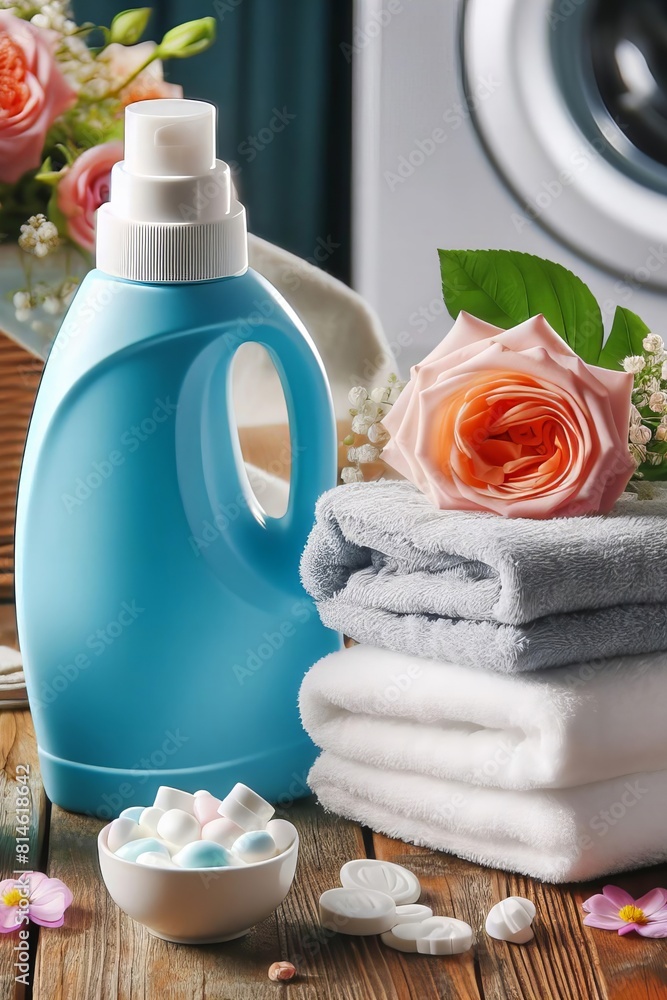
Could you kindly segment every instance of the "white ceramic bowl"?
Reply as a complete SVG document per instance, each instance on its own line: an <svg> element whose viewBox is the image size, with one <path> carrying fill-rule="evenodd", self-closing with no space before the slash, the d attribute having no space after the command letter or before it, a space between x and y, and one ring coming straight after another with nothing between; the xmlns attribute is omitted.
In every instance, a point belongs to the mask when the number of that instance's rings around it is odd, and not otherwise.
<svg viewBox="0 0 667 1000"><path fill-rule="evenodd" d="M112 898L121 909L155 936L178 943L199 944L225 941L242 936L254 925L272 914L286 896L292 884L297 862L299 838L295 828L295 839L289 848L277 857L247 866L200 869L165 869L149 867L125 860L112 853L108 846L109 824L100 831L98 838L98 851L102 877Z"/></svg>

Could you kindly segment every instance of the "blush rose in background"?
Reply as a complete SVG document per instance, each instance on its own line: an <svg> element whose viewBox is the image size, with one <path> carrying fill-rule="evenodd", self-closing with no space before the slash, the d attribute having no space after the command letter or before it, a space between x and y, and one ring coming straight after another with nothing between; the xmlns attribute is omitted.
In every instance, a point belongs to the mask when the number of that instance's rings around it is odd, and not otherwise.
<svg viewBox="0 0 667 1000"><path fill-rule="evenodd" d="M215 19L209 16L177 26L166 33L160 41L141 41L151 13L150 8L136 8L119 13L109 27L76 24L68 0L27 1L0 0L0 327L44 356L80 280L93 263L94 212L108 198L111 166L121 158L125 106L139 100L183 96L181 87L164 81L163 60L198 54L210 45L215 37Z"/></svg>
<svg viewBox="0 0 667 1000"><path fill-rule="evenodd" d="M462 312L445 340L412 373L412 377L382 422L391 439L382 452L386 463L415 484L439 509L482 510L508 517L544 518L609 512L636 470L627 445L633 375L585 364L540 315L505 331Z"/></svg>
<svg viewBox="0 0 667 1000"><path fill-rule="evenodd" d="M81 247L92 253L94 249L95 219L95 212L109 197L111 167L123 158L123 143L118 141L101 144L84 152L70 166L65 168L57 189L57 205L65 220L67 235Z"/></svg>

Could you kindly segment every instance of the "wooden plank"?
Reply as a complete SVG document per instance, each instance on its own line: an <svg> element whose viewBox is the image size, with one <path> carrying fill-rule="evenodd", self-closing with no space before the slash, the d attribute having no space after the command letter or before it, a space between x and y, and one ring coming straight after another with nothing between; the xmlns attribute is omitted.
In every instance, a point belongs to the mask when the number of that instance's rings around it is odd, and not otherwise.
<svg viewBox="0 0 667 1000"><path fill-rule="evenodd" d="M30 713L25 709L18 711L0 710L0 828L3 834L0 838L0 879L19 877L13 872L40 868L40 856L45 825L46 802L39 774L36 745ZM15 979L23 971L15 967L16 955L15 947L21 941L17 933L0 935L0 995L20 1000L27 995L26 988ZM22 806L17 814L17 798L24 799L18 792L27 768L30 772L27 781L30 803L29 809L28 850L25 854L17 852L17 843L23 848L24 841L17 841L17 837L24 835L22 817L26 810ZM31 965L34 960L38 941L38 928L33 925L29 929L27 944ZM6 632L0 634L0 643L4 644L11 640ZM24 865L17 861L17 857L28 857L28 864ZM32 983L32 967L28 977Z"/></svg>
<svg viewBox="0 0 667 1000"><path fill-rule="evenodd" d="M201 947L174 945L154 938L118 910L101 883L96 854L96 835L102 823L53 808L50 832L48 874L62 878L72 889L75 901L64 928L41 935L35 974L35 1000L111 1000L152 1000L156 997L177 996L181 1000L210 997L232 1000L275 1000L277 986L267 979L268 966L275 960L291 960L300 972L288 988L291 1000L408 1000L413 996L403 970L376 938L349 938L323 931L318 922L318 902L321 891L339 884L339 869L346 860L365 855L360 828L343 820L327 816L310 801L299 801L282 813L298 825L301 839L300 859L294 886L278 912L238 942Z"/></svg>
<svg viewBox="0 0 667 1000"><path fill-rule="evenodd" d="M420 901L431 907L434 913L449 915L467 921L476 930L475 910L478 904L475 883L459 876L458 865L465 864L456 859L419 848L373 833L372 838L375 857L403 865L415 873L419 879L423 890ZM409 996L415 1000L430 998L445 998L453 1000L475 1000L486 997L480 986L475 948L460 956L438 958L400 953L389 948L384 948L385 959L395 978L401 973L409 984Z"/></svg>

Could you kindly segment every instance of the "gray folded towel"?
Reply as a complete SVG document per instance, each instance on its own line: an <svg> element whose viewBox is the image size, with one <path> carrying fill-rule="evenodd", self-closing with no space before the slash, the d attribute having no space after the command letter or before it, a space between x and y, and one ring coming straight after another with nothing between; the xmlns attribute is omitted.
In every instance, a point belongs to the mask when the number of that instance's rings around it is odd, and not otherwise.
<svg viewBox="0 0 667 1000"><path fill-rule="evenodd" d="M652 501L624 495L610 515L549 520L503 519L491 514L436 510L410 482L382 481L337 487L319 498L316 520L301 563L303 585L314 598L324 623L360 642L439 659L513 672L667 648L667 561L662 550L667 526L667 498L661 490Z"/></svg>

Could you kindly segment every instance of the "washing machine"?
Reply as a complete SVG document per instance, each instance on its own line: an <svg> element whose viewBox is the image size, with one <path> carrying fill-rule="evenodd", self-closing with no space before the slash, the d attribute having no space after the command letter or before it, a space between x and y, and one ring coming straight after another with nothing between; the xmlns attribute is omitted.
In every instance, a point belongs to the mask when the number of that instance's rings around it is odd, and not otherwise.
<svg viewBox="0 0 667 1000"><path fill-rule="evenodd" d="M667 0L357 0L350 57L353 61L353 283L378 311L403 371L433 348L452 323L442 304L437 248L508 248L536 254L563 263L588 283L600 302L608 330L616 304L635 310L655 332L667 333Z"/></svg>

